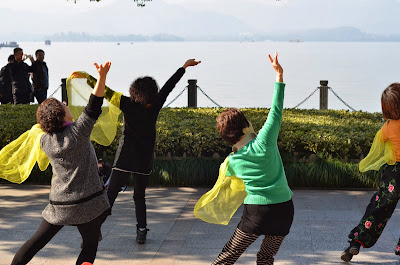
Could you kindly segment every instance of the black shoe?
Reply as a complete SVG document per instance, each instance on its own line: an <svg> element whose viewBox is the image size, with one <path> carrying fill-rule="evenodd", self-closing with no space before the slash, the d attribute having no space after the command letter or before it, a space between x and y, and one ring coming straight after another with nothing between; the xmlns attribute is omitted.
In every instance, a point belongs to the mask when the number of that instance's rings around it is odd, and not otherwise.
<svg viewBox="0 0 400 265"><path fill-rule="evenodd" d="M360 249L361 245L361 244L353 240L350 243L350 245L349 250L348 250L350 254L355 255L359 254Z"/></svg>
<svg viewBox="0 0 400 265"><path fill-rule="evenodd" d="M145 228L142 230L139 228L137 228L137 235L136 240L138 244L145 244L146 242L147 231L149 231L149 229Z"/></svg>
<svg viewBox="0 0 400 265"><path fill-rule="evenodd" d="M345 249L343 253L341 255L341 259L346 262L349 262L352 258L353 256L354 255L349 252L350 246L349 247Z"/></svg>

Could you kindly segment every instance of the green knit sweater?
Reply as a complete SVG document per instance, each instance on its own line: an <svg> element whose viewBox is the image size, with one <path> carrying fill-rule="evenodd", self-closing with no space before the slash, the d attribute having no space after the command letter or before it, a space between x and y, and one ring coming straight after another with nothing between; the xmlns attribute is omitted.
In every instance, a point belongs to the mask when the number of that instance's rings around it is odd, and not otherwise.
<svg viewBox="0 0 400 265"><path fill-rule="evenodd" d="M291 199L293 193L288 185L277 143L277 139L281 124L285 84L276 82L274 92L272 104L268 117L264 125L254 140L252 140L246 145L236 152L229 155L229 165L226 176L236 176L242 179L245 185L245 189L247 193L244 204L256 204L261 205L282 203Z"/></svg>

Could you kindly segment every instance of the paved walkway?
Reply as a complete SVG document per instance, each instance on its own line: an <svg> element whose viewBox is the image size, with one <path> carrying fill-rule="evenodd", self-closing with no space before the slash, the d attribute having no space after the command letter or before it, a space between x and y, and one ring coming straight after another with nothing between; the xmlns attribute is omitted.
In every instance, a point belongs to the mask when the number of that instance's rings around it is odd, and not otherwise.
<svg viewBox="0 0 400 265"><path fill-rule="evenodd" d="M149 231L147 245L138 245L135 241L135 217L131 190L121 193L115 204L114 213L106 222L102 228L103 240L100 244L95 265L160 264L164 265L177 264L211 264L233 232L239 220L242 209L240 208L229 225L225 226L209 224L194 218L192 211L196 201L208 189L150 187L147 196ZM340 255L346 243L348 233L359 221L374 191L341 191L295 190L293 199L295 206L295 219L290 233L286 238L276 258L276 265L303 264L347 264L341 262ZM41 220L41 213L48 201L49 186L25 185L13 185L0 183L0 265L9 265L18 248L35 232ZM29 265L59 265L74 264L80 250L80 235L75 227L64 227L48 245L35 256ZM393 254L400 232L400 211L396 210L377 244L371 249L361 251L359 255L354 257L351 264L399 264L400 258ZM255 264L255 258L260 242L259 238L242 256L236 264Z"/></svg>

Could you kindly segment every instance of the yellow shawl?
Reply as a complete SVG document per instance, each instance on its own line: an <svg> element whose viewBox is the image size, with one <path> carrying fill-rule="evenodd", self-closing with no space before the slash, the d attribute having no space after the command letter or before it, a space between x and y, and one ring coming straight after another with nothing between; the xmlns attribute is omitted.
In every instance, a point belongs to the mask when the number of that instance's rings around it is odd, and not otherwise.
<svg viewBox="0 0 400 265"><path fill-rule="evenodd" d="M40 149L40 139L44 133L37 123L31 129L24 133L15 140L0 150L0 177L14 183L20 184L28 178L36 162L38 163L40 170L45 171L49 164L49 160L45 153ZM91 140L95 141L100 144L106 146L110 145L116 134L118 121L118 117L121 112L119 108L122 93L114 93L111 98L106 98L108 102L102 106L102 113L98 119L93 129L91 136ZM88 80L94 77L82 78L71 78L71 75L67 80L67 89L69 108L74 118L78 118L87 104L94 84Z"/></svg>

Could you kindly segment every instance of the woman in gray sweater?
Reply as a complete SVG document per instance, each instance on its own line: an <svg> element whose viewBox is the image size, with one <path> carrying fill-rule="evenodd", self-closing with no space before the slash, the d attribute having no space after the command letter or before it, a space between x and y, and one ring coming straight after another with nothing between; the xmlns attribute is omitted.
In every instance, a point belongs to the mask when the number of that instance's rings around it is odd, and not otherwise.
<svg viewBox="0 0 400 265"><path fill-rule="evenodd" d="M83 112L76 121L72 122L73 118L68 108L59 101L53 98L46 99L39 107L37 111L37 120L45 134L40 139L41 148L49 158L53 170L53 174L49 196L50 202L42 213L43 219L35 234L19 249L14 258L11 265L27 264L39 250L43 248L57 233L65 225L77 226L83 240L82 250L75 264L80 265L85 262L94 263L100 234L101 220L103 213L110 208L107 196L98 172L97 160L94 148L90 140L90 135L94 125L100 114L104 95L106 76L112 63L108 62L104 66L95 64L99 77L88 103Z"/></svg>

